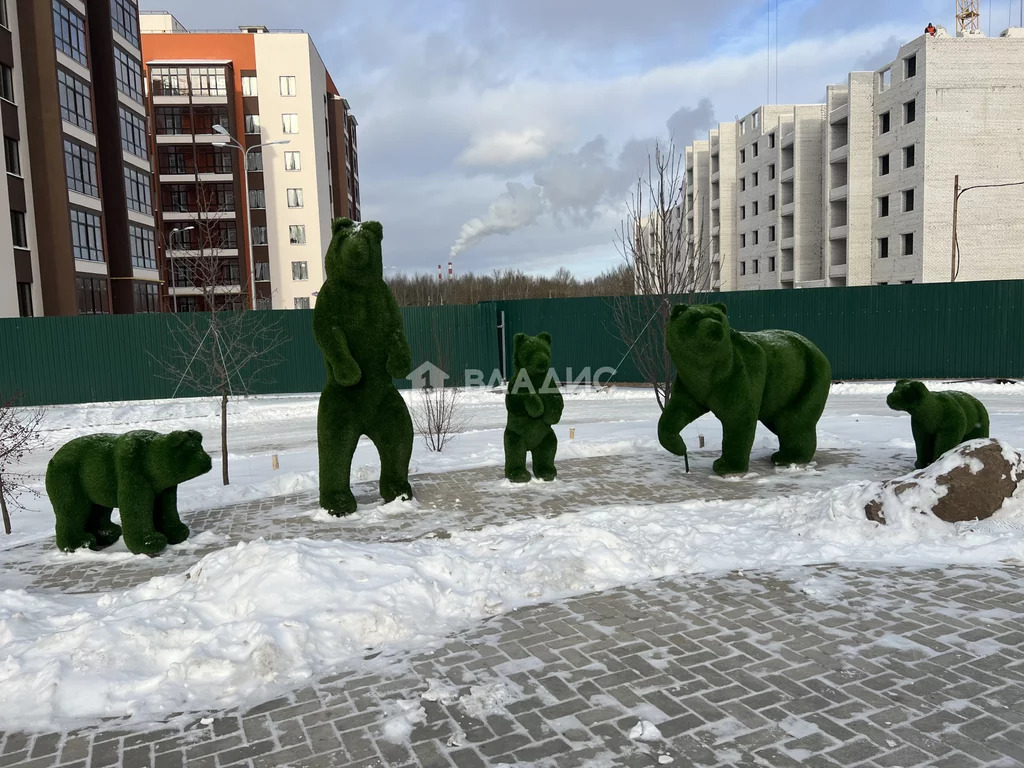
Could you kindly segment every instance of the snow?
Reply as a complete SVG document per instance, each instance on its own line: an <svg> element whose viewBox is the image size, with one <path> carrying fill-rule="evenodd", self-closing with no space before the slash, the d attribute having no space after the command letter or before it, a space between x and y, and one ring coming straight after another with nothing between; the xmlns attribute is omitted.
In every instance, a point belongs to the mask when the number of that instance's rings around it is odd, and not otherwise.
<svg viewBox="0 0 1024 768"><path fill-rule="evenodd" d="M371 650L389 654L436 645L452 632L515 608L680 574L764 570L832 562L873 566L987 564L1024 560L1024 499L1010 501L993 524L952 526L904 507L887 511L887 527L866 520L863 507L879 477L865 475L865 465L904 467L914 459L908 417L888 410L883 401L892 384L836 385L820 427L820 446L850 453L852 460L825 490L809 490L811 480L832 468L799 468L778 474L797 491L767 498L762 489L777 477L754 472L746 481L750 497L734 500L707 498L660 505L595 505L551 518L521 518L477 530L453 531L450 538L368 543L301 539L249 542L214 550L186 572L159 577L135 587L98 594L64 594L17 589L12 577L0 576L0 730L66 728L105 717L129 715L136 724L162 719L174 712L203 712L255 703L343 666L360 665ZM217 471L182 487L182 510L205 509L243 500L316 489L315 396L253 398L231 404L232 487L221 488ZM614 389L568 394L559 458L658 452L654 396L644 390ZM95 431L200 428L213 454L219 426L211 400L53 407L45 415L44 449L32 457L26 469L39 486L49 456L67 439ZM503 397L483 390L466 394L471 431L459 437L448 452L430 455L418 441L413 460L415 473L430 473L502 464ZM501 711L523 693L507 679L477 681L464 696L446 681L432 681L422 700L453 702L473 718ZM989 406L994 433L1011 445L1024 446L1024 386L975 384ZM0 550L52 536L52 514L44 498L13 519L16 533L0 542ZM418 700L394 702L382 727L385 739L405 741L423 711ZM843 599L838 582L806 578L793 586L824 603ZM722 443L716 420L706 416L683 432L691 447L703 433L712 452ZM361 444L354 462L356 476L374 480L379 464L371 445ZM417 509L413 501L359 510L367 522ZM47 558L124 558L131 554L110 550L101 553L47 554ZM571 493L571 482L529 485L531 493ZM187 546L220 543L216 536L197 530ZM759 429L755 450L771 451L774 438ZM710 729L720 737L742 726L725 720ZM495 481L494 496L525 492ZM281 459L278 473L269 468L272 453ZM982 655L990 649L980 642L968 650ZM877 644L895 648L899 641L882 637Z"/></svg>
<svg viewBox="0 0 1024 768"><path fill-rule="evenodd" d="M655 724L647 720L639 720L636 725L631 728L628 735L631 740L642 742L655 742L663 740L662 734Z"/></svg>

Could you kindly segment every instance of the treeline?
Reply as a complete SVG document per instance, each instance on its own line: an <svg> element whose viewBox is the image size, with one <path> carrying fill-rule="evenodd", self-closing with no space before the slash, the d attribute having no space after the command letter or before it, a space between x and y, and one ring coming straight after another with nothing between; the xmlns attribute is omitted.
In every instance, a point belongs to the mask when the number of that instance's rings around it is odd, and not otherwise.
<svg viewBox="0 0 1024 768"><path fill-rule="evenodd" d="M608 270L591 279L578 279L566 268L560 268L551 276L528 275L520 270L494 270L490 275L464 274L449 280L439 281L436 275L396 275L386 279L400 306L424 306L442 304L474 304L479 302L529 299L604 296L620 296L634 293L633 270L624 264Z"/></svg>

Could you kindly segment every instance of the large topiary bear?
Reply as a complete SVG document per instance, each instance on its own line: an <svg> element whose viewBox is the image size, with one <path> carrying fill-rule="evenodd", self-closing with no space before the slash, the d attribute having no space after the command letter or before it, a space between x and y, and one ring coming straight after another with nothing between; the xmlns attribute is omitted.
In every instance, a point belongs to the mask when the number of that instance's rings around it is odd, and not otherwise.
<svg viewBox="0 0 1024 768"><path fill-rule="evenodd" d="M810 462L816 452L816 424L824 409L831 381L831 367L826 357L813 343L797 333L777 330L749 333L731 330L724 303L704 306L677 305L672 309L666 337L667 347L677 371L670 397L658 424L659 441L668 451L685 457L686 448L679 431L710 410L722 423L723 432L722 456L713 463L714 471L721 475L747 472L758 420L779 437L780 449L771 459L779 465Z"/></svg>
<svg viewBox="0 0 1024 768"><path fill-rule="evenodd" d="M887 397L887 404L891 409L908 412L911 416L911 427L917 454L916 469L923 469L963 442L989 437L989 415L984 405L974 397L966 393L956 391L930 392L922 382L904 379L896 382L894 389Z"/></svg>
<svg viewBox="0 0 1024 768"><path fill-rule="evenodd" d="M515 334L513 349L513 375L506 395L507 423L504 435L505 463L505 475L508 480L519 483L529 482L532 478L526 467L527 452L532 454L534 476L545 481L553 481L557 474L554 462L557 450L557 438L552 427L560 421L564 405L563 399L551 370L551 335L545 332L533 337L521 333Z"/></svg>
<svg viewBox="0 0 1024 768"><path fill-rule="evenodd" d="M397 303L383 278L381 243L384 230L379 222L356 223L343 217L333 223L333 237L326 256L326 281L319 293L313 315L314 337L324 356L328 378L320 400L317 425L320 478L320 505L336 517L354 512L358 506L350 487L351 461L361 436L365 435L377 446L381 461L380 492L385 501L413 497L407 474L413 446L413 426L408 409L392 380L409 376L413 361Z"/></svg>
<svg viewBox="0 0 1024 768"><path fill-rule="evenodd" d="M135 554L156 554L170 544L182 543L189 535L189 528L180 521L177 509L177 488L179 484L209 472L212 466L211 458L202 447L202 434L196 431L178 431L167 434L138 430L119 435L96 434L73 439L58 450L49 463L44 481L56 518L56 543L61 550L70 551L83 547L101 549L116 542L123 532L126 547ZM121 527L110 521L114 507L120 509Z"/></svg>

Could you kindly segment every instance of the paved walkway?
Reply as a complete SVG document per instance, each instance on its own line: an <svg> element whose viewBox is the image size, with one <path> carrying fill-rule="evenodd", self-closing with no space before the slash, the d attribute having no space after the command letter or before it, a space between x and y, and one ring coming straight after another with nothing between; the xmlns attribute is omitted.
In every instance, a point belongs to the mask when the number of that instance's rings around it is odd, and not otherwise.
<svg viewBox="0 0 1024 768"><path fill-rule="evenodd" d="M285 766L557 766L831 766L959 768L1024 765L1024 570L1009 566L994 569L860 570L843 567L802 568L773 573L674 578L523 609L495 617L425 653L376 659L250 709L183 717L142 731L123 728L116 721L64 734L0 734L0 766L184 766L206 768ZM126 558L112 563L50 554L42 567L33 546L5 555L0 566L38 589L71 590L121 588L159 573L178 572L211 548L264 534L403 540L498 522L514 515L564 513L580 505L663 502L716 490L719 497L744 495L741 484L723 483L698 473L687 476L671 462L653 454L563 462L561 481L531 496L531 509L523 510L521 491L504 487L497 469L475 470L416 480L422 505L438 513L321 521L309 518L313 497L279 497L190 517L195 532L207 531L210 544L153 558ZM763 470L764 495L788 492L788 476ZM821 461L841 466L845 457L828 453ZM832 486L835 472L810 481Z"/></svg>

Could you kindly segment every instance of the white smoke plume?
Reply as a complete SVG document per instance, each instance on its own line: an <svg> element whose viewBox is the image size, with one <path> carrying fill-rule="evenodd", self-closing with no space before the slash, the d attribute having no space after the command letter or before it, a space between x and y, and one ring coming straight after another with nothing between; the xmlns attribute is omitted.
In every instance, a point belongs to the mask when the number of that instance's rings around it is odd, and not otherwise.
<svg viewBox="0 0 1024 768"><path fill-rule="evenodd" d="M528 188L524 185L516 182L508 182L506 192L491 204L487 213L483 218L474 218L462 226L457 240L450 250L450 257L454 258L474 244L491 235L506 234L533 224L545 212L545 203L542 197L542 190L538 187Z"/></svg>

